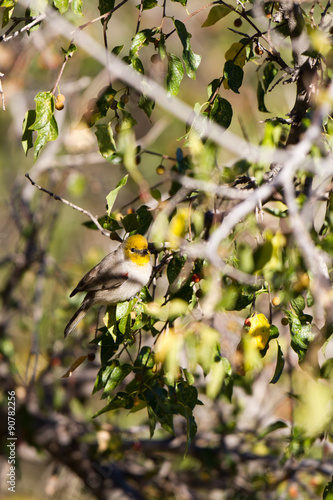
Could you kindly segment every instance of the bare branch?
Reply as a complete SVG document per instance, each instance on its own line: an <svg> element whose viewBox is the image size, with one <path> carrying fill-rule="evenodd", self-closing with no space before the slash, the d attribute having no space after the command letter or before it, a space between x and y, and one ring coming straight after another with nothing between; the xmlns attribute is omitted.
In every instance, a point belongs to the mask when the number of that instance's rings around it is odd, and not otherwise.
<svg viewBox="0 0 333 500"><path fill-rule="evenodd" d="M56 200L61 202L67 205L73 209L76 210L85 215L92 221L104 236L110 237L111 233L103 228L99 222L97 217L92 215L90 211L84 209L55 194L48 190L42 187L32 180L28 173L24 174L26 176L33 186L52 197Z"/></svg>

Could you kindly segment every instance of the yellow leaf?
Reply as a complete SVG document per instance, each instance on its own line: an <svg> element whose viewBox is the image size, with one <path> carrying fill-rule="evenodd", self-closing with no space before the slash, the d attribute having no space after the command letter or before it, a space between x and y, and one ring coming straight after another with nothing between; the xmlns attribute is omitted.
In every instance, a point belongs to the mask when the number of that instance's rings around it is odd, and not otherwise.
<svg viewBox="0 0 333 500"><path fill-rule="evenodd" d="M234 60L234 64L240 66L242 69L245 64L246 60L246 46L241 43L233 43L230 48L229 48L225 54L225 57L226 61L233 60Z"/></svg>
<svg viewBox="0 0 333 500"><path fill-rule="evenodd" d="M250 328L248 334L253 338L252 343L260 350L265 348L269 338L270 324L264 314L255 314L253 317L249 318L250 324Z"/></svg>
<svg viewBox="0 0 333 500"><path fill-rule="evenodd" d="M81 356L74 361L71 365L68 370L61 378L66 378L70 377L77 368L86 360L87 356L88 355L83 355L85 356Z"/></svg>

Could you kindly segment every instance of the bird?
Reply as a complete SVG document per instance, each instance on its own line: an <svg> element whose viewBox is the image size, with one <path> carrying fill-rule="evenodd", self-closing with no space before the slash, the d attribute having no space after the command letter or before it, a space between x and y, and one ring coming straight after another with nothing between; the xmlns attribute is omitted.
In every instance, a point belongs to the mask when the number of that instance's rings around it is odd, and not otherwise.
<svg viewBox="0 0 333 500"><path fill-rule="evenodd" d="M130 299L138 293L148 282L152 271L151 256L148 248L148 244L147 240L144 236L137 234L128 237L118 246L116 250L110 253L81 279L70 295L71 298L80 292L87 292L79 308L75 313L66 326L64 332L65 339L75 328L78 324L85 316L90 308L97 304L102 305L113 305Z"/></svg>

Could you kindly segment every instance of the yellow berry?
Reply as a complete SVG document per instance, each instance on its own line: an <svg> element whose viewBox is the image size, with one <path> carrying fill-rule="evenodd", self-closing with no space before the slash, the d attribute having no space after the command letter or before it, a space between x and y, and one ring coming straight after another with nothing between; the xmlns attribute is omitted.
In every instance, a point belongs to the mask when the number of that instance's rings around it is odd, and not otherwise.
<svg viewBox="0 0 333 500"><path fill-rule="evenodd" d="M273 306L279 306L281 302L280 298L277 296L273 298L272 302Z"/></svg>
<svg viewBox="0 0 333 500"><path fill-rule="evenodd" d="M161 163L158 167L157 165L156 172L159 175L163 175L165 172L165 168Z"/></svg>
<svg viewBox="0 0 333 500"><path fill-rule="evenodd" d="M64 108L64 102L58 101L56 101L55 105L55 109L59 110L63 110Z"/></svg>
<svg viewBox="0 0 333 500"><path fill-rule="evenodd" d="M62 94L58 94L56 98L57 100L57 101L61 102L65 102L66 99L64 95Z"/></svg>

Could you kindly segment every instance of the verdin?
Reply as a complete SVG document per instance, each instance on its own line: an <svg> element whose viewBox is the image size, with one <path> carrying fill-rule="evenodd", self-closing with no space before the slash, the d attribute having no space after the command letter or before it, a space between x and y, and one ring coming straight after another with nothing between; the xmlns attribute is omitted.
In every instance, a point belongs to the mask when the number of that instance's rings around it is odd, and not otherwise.
<svg viewBox="0 0 333 500"><path fill-rule="evenodd" d="M65 327L64 334L65 337L71 333L87 313L90 308L96 304L103 305L114 305L120 302L128 300L141 290L147 283L151 275L152 267L147 239L139 234L126 238L117 249L109 254L98 264L93 268L84 276L69 296L72 297L79 292L88 292L85 297L80 307L73 316Z"/></svg>

